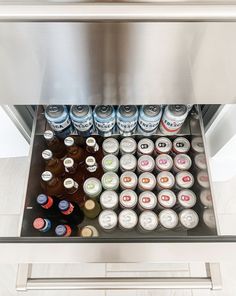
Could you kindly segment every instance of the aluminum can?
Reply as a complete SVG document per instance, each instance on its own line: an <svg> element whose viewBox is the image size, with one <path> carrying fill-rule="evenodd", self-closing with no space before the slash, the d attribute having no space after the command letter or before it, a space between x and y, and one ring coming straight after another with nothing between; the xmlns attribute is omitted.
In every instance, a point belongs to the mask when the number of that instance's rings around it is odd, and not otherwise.
<svg viewBox="0 0 236 296"><path fill-rule="evenodd" d="M194 158L194 163L197 168L201 170L206 170L207 168L206 158L204 153L198 153L200 154L196 154Z"/></svg>
<svg viewBox="0 0 236 296"><path fill-rule="evenodd" d="M136 207L138 200L137 194L132 190L125 190L121 192L119 196L119 201L121 208L126 209L124 208L130 209L134 209Z"/></svg>
<svg viewBox="0 0 236 296"><path fill-rule="evenodd" d="M127 171L123 173L122 174L120 177L120 185L122 189L128 189L135 190L136 187L138 182L137 175L133 172Z"/></svg>
<svg viewBox="0 0 236 296"><path fill-rule="evenodd" d="M72 105L70 109L70 117L74 126L76 130L79 135L85 137L89 137L93 132L93 116L91 107L88 105Z"/></svg>
<svg viewBox="0 0 236 296"><path fill-rule="evenodd" d="M200 196L200 200L203 206L208 208L212 208L213 206L211 191L209 189L205 189L201 191Z"/></svg>
<svg viewBox="0 0 236 296"><path fill-rule="evenodd" d="M118 194L114 191L110 190L106 190L101 194L100 198L100 202L102 209L115 210L118 208Z"/></svg>
<svg viewBox="0 0 236 296"><path fill-rule="evenodd" d="M118 220L117 214L114 211L110 210L103 210L100 214L98 218L98 221L100 226L104 231L111 232L116 228Z"/></svg>
<svg viewBox="0 0 236 296"><path fill-rule="evenodd" d="M61 138L64 138L70 134L73 130L71 123L71 122L67 108L65 105L48 105L45 110L45 117L47 121L57 136Z"/></svg>
<svg viewBox="0 0 236 296"><path fill-rule="evenodd" d="M165 108L160 124L159 128L161 132L161 133L166 134L172 135L178 133L178 132L181 128L187 116L189 111L186 105L167 105Z"/></svg>
<svg viewBox="0 0 236 296"><path fill-rule="evenodd" d="M118 218L119 224L119 226L121 230L131 230L136 226L138 221L138 217L134 210L129 209L125 209L121 211Z"/></svg>
<svg viewBox="0 0 236 296"><path fill-rule="evenodd" d="M156 169L158 172L163 171L170 171L172 169L173 165L173 159L167 154L161 154L157 156L155 161L156 167Z"/></svg>
<svg viewBox="0 0 236 296"><path fill-rule="evenodd" d="M127 171L133 171L133 173L136 169L137 165L137 161L136 157L132 154L124 154L120 159L120 168L122 172Z"/></svg>
<svg viewBox="0 0 236 296"><path fill-rule="evenodd" d="M216 222L214 212L212 208L206 208L208 209L204 209L202 218L204 223L208 228L212 229L216 229Z"/></svg>
<svg viewBox="0 0 236 296"><path fill-rule="evenodd" d="M175 183L175 179L172 173L168 171L161 171L157 176L157 188L161 190L164 189L170 189L174 187Z"/></svg>
<svg viewBox="0 0 236 296"><path fill-rule="evenodd" d="M137 145L136 141L132 138L131 137L127 137L127 138L122 139L120 143L120 151L122 155L125 154L134 154L136 153Z"/></svg>
<svg viewBox="0 0 236 296"><path fill-rule="evenodd" d="M143 191L139 196L138 203L138 207L141 211L146 210L152 210L156 207L157 203L157 198L155 194L153 192L149 191Z"/></svg>
<svg viewBox="0 0 236 296"><path fill-rule="evenodd" d="M155 176L152 173L146 172L144 173L143 173L139 176L138 185L139 190L143 191L147 190L149 191L153 190L156 186L156 180Z"/></svg>
<svg viewBox="0 0 236 296"><path fill-rule="evenodd" d="M175 211L174 211L171 209L163 209L159 214L159 222L163 229L175 229L178 224L178 220L179 222L178 216Z"/></svg>
<svg viewBox="0 0 236 296"><path fill-rule="evenodd" d="M138 224L138 229L142 232L146 232L153 231L157 228L158 224L158 219L157 215L154 212L147 210L145 211L144 211L140 214Z"/></svg>
<svg viewBox="0 0 236 296"><path fill-rule="evenodd" d="M117 190L119 186L119 178L117 174L113 172L105 172L107 173L103 174L102 179L101 178L102 185L105 190Z"/></svg>
<svg viewBox="0 0 236 296"><path fill-rule="evenodd" d="M152 172L155 166L155 162L153 158L149 155L143 155L139 157L138 162L137 169L139 173L146 172Z"/></svg>
<svg viewBox="0 0 236 296"><path fill-rule="evenodd" d="M155 143L155 153L158 154L168 154L170 152L172 148L172 144L171 140L166 137L161 137L157 139Z"/></svg>
<svg viewBox="0 0 236 296"><path fill-rule="evenodd" d="M140 107L140 109L138 123L138 132L144 135L148 136L154 134L157 130L162 114L162 109L160 105L144 105Z"/></svg>
<svg viewBox="0 0 236 296"><path fill-rule="evenodd" d="M191 147L193 151L193 152L198 153L204 153L204 146L202 137L194 137L191 142Z"/></svg>
<svg viewBox="0 0 236 296"><path fill-rule="evenodd" d="M134 134L137 125L138 117L138 110L137 106L133 105L121 105L118 107L117 114L117 125L119 129L121 135L128 136L130 136L133 132Z"/></svg>
<svg viewBox="0 0 236 296"><path fill-rule="evenodd" d="M117 157L115 155L111 154L107 154L107 155L103 157L102 162L102 166L104 171L106 172L110 171L113 172L117 172L119 168L119 161Z"/></svg>
<svg viewBox="0 0 236 296"><path fill-rule="evenodd" d="M192 165L192 161L190 157L186 154L177 154L174 158L174 166L173 168L175 172L184 171L189 170L190 169Z"/></svg>
<svg viewBox="0 0 236 296"><path fill-rule="evenodd" d="M108 138L104 140L102 145L103 151L103 152L105 155L110 154L114 154L116 157L119 153L119 142L114 138Z"/></svg>
<svg viewBox="0 0 236 296"><path fill-rule="evenodd" d="M116 120L115 117L115 110L113 106L109 105L98 105L94 107L93 115L94 119L94 123L97 129L98 133L102 136L106 137L111 136L113 128L114 128Z"/></svg>
<svg viewBox="0 0 236 296"><path fill-rule="evenodd" d="M83 185L83 189L86 195L92 198L97 198L100 194L102 191L102 186L100 180L96 179L98 178L91 177L91 178L86 179Z"/></svg>
<svg viewBox="0 0 236 296"><path fill-rule="evenodd" d="M210 187L209 178L209 176L206 170L202 171L200 171L197 175L197 179L198 183L202 188L207 189Z"/></svg>
<svg viewBox="0 0 236 296"><path fill-rule="evenodd" d="M142 139L138 142L137 153L138 156L145 155L152 155L154 150L154 145L153 141L148 138L144 138Z"/></svg>
<svg viewBox="0 0 236 296"><path fill-rule="evenodd" d="M163 189L165 190L161 190L158 194L158 202L161 209L171 208L175 206L176 202L176 196L174 192L168 189Z"/></svg>
<svg viewBox="0 0 236 296"><path fill-rule="evenodd" d="M190 151L190 145L191 147L189 140L187 138L183 137L177 137L173 142L173 144L172 151L177 154L179 153L183 154L188 153L189 149Z"/></svg>
<svg viewBox="0 0 236 296"><path fill-rule="evenodd" d="M176 185L178 189L187 189L192 187L194 183L194 178L192 174L190 172L186 171L179 171L181 172L177 173L176 178Z"/></svg>
<svg viewBox="0 0 236 296"><path fill-rule="evenodd" d="M181 207L179 208L185 209L194 207L196 203L196 196L194 192L188 189L182 189L184 190L180 190L177 195L178 205Z"/></svg>
<svg viewBox="0 0 236 296"><path fill-rule="evenodd" d="M183 209L179 214L179 220L181 225L186 229L191 229L195 228L198 224L199 223L199 219L198 215L194 210L190 209Z"/></svg>

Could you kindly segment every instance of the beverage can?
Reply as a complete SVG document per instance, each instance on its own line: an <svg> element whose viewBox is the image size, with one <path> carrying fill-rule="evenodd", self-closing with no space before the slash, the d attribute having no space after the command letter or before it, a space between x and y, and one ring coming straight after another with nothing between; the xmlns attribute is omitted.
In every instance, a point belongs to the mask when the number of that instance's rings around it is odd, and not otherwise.
<svg viewBox="0 0 236 296"><path fill-rule="evenodd" d="M137 160L135 156L132 154L125 154L121 156L120 161L120 168L122 172L127 171L135 171L136 169L137 164Z"/></svg>
<svg viewBox="0 0 236 296"><path fill-rule="evenodd" d="M166 154L159 154L156 158L155 162L156 166L156 170L160 172L161 171L170 171L172 169L173 165L173 161L170 155Z"/></svg>
<svg viewBox="0 0 236 296"><path fill-rule="evenodd" d="M199 223L199 219L198 215L194 210L190 209L183 209L179 214L179 220L182 226L186 229L191 229L195 228L198 224Z"/></svg>
<svg viewBox="0 0 236 296"><path fill-rule="evenodd" d="M141 191L145 191L146 190L150 191L153 190L156 186L156 180L155 176L151 173L147 172L140 174L138 181L138 186Z"/></svg>
<svg viewBox="0 0 236 296"><path fill-rule="evenodd" d="M109 154L113 154L117 156L119 152L119 142L114 138L108 138L104 140L102 145L103 151L103 152L105 155Z"/></svg>
<svg viewBox="0 0 236 296"><path fill-rule="evenodd" d="M102 187L101 182L96 178L92 177L85 180L85 181L83 185L83 189L86 195L92 198L97 198L95 197L99 196L102 191Z"/></svg>
<svg viewBox="0 0 236 296"><path fill-rule="evenodd" d="M143 191L139 196L138 202L138 206L141 211L146 210L152 210L156 207L157 203L157 198L155 194L153 192L149 191Z"/></svg>
<svg viewBox="0 0 236 296"><path fill-rule="evenodd" d="M51 226L51 221L49 219L39 218L41 217L37 218L33 221L33 225L34 229L35 229L41 232L46 232L50 230L52 225Z"/></svg>
<svg viewBox="0 0 236 296"><path fill-rule="evenodd" d="M200 153L204 153L204 146L202 137L194 137L191 142L191 147L193 151L193 152Z"/></svg>
<svg viewBox="0 0 236 296"><path fill-rule="evenodd" d="M117 174L113 172L105 172L107 173L103 174L102 179L101 178L102 185L105 190L117 190L119 186L119 178Z"/></svg>
<svg viewBox="0 0 236 296"><path fill-rule="evenodd" d="M135 190L136 187L138 182L137 175L133 172L127 171L123 173L122 174L120 177L120 185L122 189L128 189Z"/></svg>
<svg viewBox="0 0 236 296"><path fill-rule="evenodd" d="M88 105L72 105L70 109L70 117L74 126L76 129L79 135L86 137L91 135L93 131L93 116L91 107Z"/></svg>
<svg viewBox="0 0 236 296"><path fill-rule="evenodd" d="M136 153L137 145L136 141L132 138L130 137L126 137L128 138L123 138L120 143L120 151L122 155L125 154L134 154Z"/></svg>
<svg viewBox="0 0 236 296"><path fill-rule="evenodd" d="M183 137L177 137L173 142L173 146L172 148L174 153L178 154L179 153L183 154L188 153L188 152L190 149L190 143L187 138Z"/></svg>
<svg viewBox="0 0 236 296"><path fill-rule="evenodd" d="M128 136L130 136L135 130L137 125L138 117L138 110L137 106L133 105L120 105L117 110L117 125L119 129L121 135Z"/></svg>
<svg viewBox="0 0 236 296"><path fill-rule="evenodd" d="M174 158L174 171L176 172L189 170L190 169L192 165L192 161L190 157L186 154L177 154Z"/></svg>
<svg viewBox="0 0 236 296"><path fill-rule="evenodd" d="M181 128L187 116L189 111L186 105L167 105L164 110L162 118L159 127L161 133L166 134L172 135L178 133L178 132Z"/></svg>
<svg viewBox="0 0 236 296"><path fill-rule="evenodd" d="M172 143L171 140L166 137L160 137L156 140L155 145L155 152L158 154L167 154L171 151L172 147Z"/></svg>
<svg viewBox="0 0 236 296"><path fill-rule="evenodd" d="M205 189L201 191L200 196L200 200L203 206L208 208L212 208L213 206L211 191L209 189Z"/></svg>
<svg viewBox="0 0 236 296"><path fill-rule="evenodd" d="M110 171L113 172L117 172L119 168L119 161L117 157L115 155L111 154L107 154L107 155L103 157L102 162L102 166L104 171L106 172Z"/></svg>
<svg viewBox="0 0 236 296"><path fill-rule="evenodd" d="M174 229L178 224L178 216L175 211L174 211L171 209L163 209L159 214L159 221L161 226L165 229Z"/></svg>
<svg viewBox="0 0 236 296"><path fill-rule="evenodd" d="M202 219L203 217L203 221L206 226L211 229L216 229L216 222L214 212L212 208L206 208L208 209L204 209Z"/></svg>
<svg viewBox="0 0 236 296"><path fill-rule="evenodd" d="M138 217L134 210L129 209L125 209L121 211L118 218L119 224L120 229L123 230L130 230L134 228L137 224L138 220Z"/></svg>
<svg viewBox="0 0 236 296"><path fill-rule="evenodd" d="M158 201L161 209L162 208L171 208L175 206L176 202L176 196L174 192L168 189L162 189L158 194Z"/></svg>
<svg viewBox="0 0 236 296"><path fill-rule="evenodd" d="M200 154L196 154L194 158L194 163L197 168L201 170L206 170L207 168L206 158L204 153L198 153Z"/></svg>
<svg viewBox="0 0 236 296"><path fill-rule="evenodd" d="M111 136L113 128L114 128L116 120L115 111L114 107L110 105L98 105L94 107L93 115L94 119L94 123L97 129L99 134L106 137Z"/></svg>
<svg viewBox="0 0 236 296"><path fill-rule="evenodd" d="M100 227L105 231L112 231L116 228L118 220L117 214L114 211L110 210L103 210L100 214L98 220Z"/></svg>
<svg viewBox="0 0 236 296"><path fill-rule="evenodd" d="M162 113L162 109L160 105L144 105L140 107L140 109L138 123L138 131L142 134L148 136L154 134L156 131L160 121Z"/></svg>
<svg viewBox="0 0 236 296"><path fill-rule="evenodd" d="M138 162L138 172L152 172L155 166L155 162L153 158L149 155L143 155L139 157Z"/></svg>
<svg viewBox="0 0 236 296"><path fill-rule="evenodd" d="M145 155L152 155L152 154L154 150L154 144L152 140L148 138L144 138L142 139L138 142L137 151L138 156Z"/></svg>
<svg viewBox="0 0 236 296"><path fill-rule="evenodd" d="M178 188L182 188L187 189L192 187L194 183L194 179L193 175L190 172L186 171L179 171L181 172L177 173L176 178L176 184Z"/></svg>
<svg viewBox="0 0 236 296"><path fill-rule="evenodd" d="M134 209L137 204L138 198L136 192L132 190L127 189L123 191L122 191L119 196L119 200L121 208L125 208Z"/></svg>
<svg viewBox="0 0 236 296"><path fill-rule="evenodd" d="M175 179L172 173L168 171L161 171L157 176L157 188L160 189L172 189L175 184Z"/></svg>
<svg viewBox="0 0 236 296"><path fill-rule="evenodd" d="M156 214L152 211L146 210L140 214L138 224L138 229L142 232L147 232L152 231L156 229L158 225L158 218Z"/></svg>
<svg viewBox="0 0 236 296"><path fill-rule="evenodd" d="M207 189L210 187L209 178L209 176L206 170L202 170L204 171L200 171L197 175L197 180L199 185L204 188Z"/></svg>
<svg viewBox="0 0 236 296"><path fill-rule="evenodd" d="M110 190L106 190L101 194L100 198L100 202L102 209L116 210L118 206L118 194L114 191Z"/></svg>
<svg viewBox="0 0 236 296"><path fill-rule="evenodd" d="M185 209L194 207L196 203L196 196L194 192L188 189L182 189L184 190L180 190L177 196L178 202L181 208L185 208Z"/></svg>

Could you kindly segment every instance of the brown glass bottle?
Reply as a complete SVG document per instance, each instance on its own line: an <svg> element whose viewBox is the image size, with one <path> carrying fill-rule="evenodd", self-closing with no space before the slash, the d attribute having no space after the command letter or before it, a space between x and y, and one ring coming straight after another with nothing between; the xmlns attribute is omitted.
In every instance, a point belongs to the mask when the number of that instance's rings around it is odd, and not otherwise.
<svg viewBox="0 0 236 296"><path fill-rule="evenodd" d="M81 147L76 145L75 140L71 137L67 137L66 139L65 137L64 143L67 148L67 157L73 158L75 162L81 165L82 164L84 164L85 158L85 150Z"/></svg>
<svg viewBox="0 0 236 296"><path fill-rule="evenodd" d="M47 149L42 152L42 157L45 161L45 169L46 171L50 171L54 176L61 176L65 175L65 171L64 166L62 160L58 159L59 158L54 157L52 151Z"/></svg>
<svg viewBox="0 0 236 296"><path fill-rule="evenodd" d="M84 206L85 200L86 199L85 196L82 186L79 186L79 184L71 178L67 178L66 180L65 178L63 185L64 185L65 195L66 196L68 200L76 202L80 207Z"/></svg>
<svg viewBox="0 0 236 296"><path fill-rule="evenodd" d="M62 180L58 177L54 176L53 175L50 171L44 171L41 176L41 185L44 190L46 194L54 196L61 198L63 196L64 192L64 188Z"/></svg>
<svg viewBox="0 0 236 296"><path fill-rule="evenodd" d="M44 133L44 138L48 147L53 153L54 156L58 158L63 158L66 154L66 148L61 140L58 139L51 130L46 130Z"/></svg>
<svg viewBox="0 0 236 296"><path fill-rule="evenodd" d="M100 163L103 157L103 151L101 147L100 148L95 138L94 137L90 137L86 139L86 151L88 155L93 156L94 156L97 162Z"/></svg>
<svg viewBox="0 0 236 296"><path fill-rule="evenodd" d="M81 169L78 164L71 158L65 158L63 162L67 178L72 178L80 185L78 186L82 186L85 179L85 168L83 165Z"/></svg>
<svg viewBox="0 0 236 296"><path fill-rule="evenodd" d="M100 163L97 163L95 157L93 156L88 156L85 161L86 170L85 175L86 179L91 177L95 177L96 178L101 179L102 176L104 172L103 173L103 169Z"/></svg>

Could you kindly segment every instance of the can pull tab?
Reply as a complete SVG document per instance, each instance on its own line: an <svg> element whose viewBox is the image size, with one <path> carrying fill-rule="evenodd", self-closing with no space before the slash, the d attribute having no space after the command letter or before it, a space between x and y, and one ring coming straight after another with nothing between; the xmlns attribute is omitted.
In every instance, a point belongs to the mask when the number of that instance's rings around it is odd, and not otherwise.
<svg viewBox="0 0 236 296"><path fill-rule="evenodd" d="M179 158L177 161L178 164L185 164L186 162L184 158Z"/></svg>
<svg viewBox="0 0 236 296"><path fill-rule="evenodd" d="M169 180L169 178L167 177L162 177L160 180L161 183L167 183Z"/></svg>
<svg viewBox="0 0 236 296"><path fill-rule="evenodd" d="M150 179L148 178L142 178L142 183L145 183L146 184L150 182Z"/></svg>
<svg viewBox="0 0 236 296"><path fill-rule="evenodd" d="M181 200L185 201L189 201L190 199L191 198L187 195L181 195Z"/></svg>
<svg viewBox="0 0 236 296"><path fill-rule="evenodd" d="M171 198L167 195L162 195L161 198L163 201L169 201L170 199Z"/></svg>
<svg viewBox="0 0 236 296"><path fill-rule="evenodd" d="M163 164L162 165L167 163L167 160L165 159L160 159L159 162L159 164Z"/></svg>
<svg viewBox="0 0 236 296"><path fill-rule="evenodd" d="M150 203L151 199L148 197L143 197L142 200L143 203Z"/></svg>
<svg viewBox="0 0 236 296"><path fill-rule="evenodd" d="M131 196L127 195L124 195L123 197L123 201L130 201L131 200Z"/></svg>
<svg viewBox="0 0 236 296"><path fill-rule="evenodd" d="M148 160L145 160L141 161L141 163L142 166L146 166L150 163L149 162Z"/></svg>
<svg viewBox="0 0 236 296"><path fill-rule="evenodd" d="M123 180L126 184L127 183L131 182L132 178L131 180L131 177L124 177Z"/></svg>
<svg viewBox="0 0 236 296"><path fill-rule="evenodd" d="M191 181L191 177L189 176L185 176L181 179L184 180L182 181L186 183Z"/></svg>

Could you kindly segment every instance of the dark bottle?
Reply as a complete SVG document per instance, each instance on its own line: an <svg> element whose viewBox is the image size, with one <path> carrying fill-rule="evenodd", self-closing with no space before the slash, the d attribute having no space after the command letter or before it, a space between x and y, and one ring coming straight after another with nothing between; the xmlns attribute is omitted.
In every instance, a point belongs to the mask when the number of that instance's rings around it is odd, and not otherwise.
<svg viewBox="0 0 236 296"><path fill-rule="evenodd" d="M39 217L37 218L33 221L33 225L34 229L38 230L38 231L46 233L46 232L50 231L50 230L52 226L51 221L48 219L46 219Z"/></svg>
<svg viewBox="0 0 236 296"><path fill-rule="evenodd" d="M99 179L101 179L102 176L104 172L103 171L101 164L96 162L96 160L94 156L88 156L85 161L86 169L86 179L91 177L95 177Z"/></svg>
<svg viewBox="0 0 236 296"><path fill-rule="evenodd" d="M94 219L98 216L101 211L101 208L98 202L94 200L90 199L86 201L83 208L83 211L86 217L90 219Z"/></svg>
<svg viewBox="0 0 236 296"><path fill-rule="evenodd" d="M61 200L58 205L59 209L60 210L62 214L66 216L68 221L72 224L77 225L81 224L84 218L84 214L80 209L78 205L74 203L72 203L66 200Z"/></svg>
<svg viewBox="0 0 236 296"><path fill-rule="evenodd" d="M67 148L67 156L71 158L76 162L79 164L83 164L85 160L85 152L83 148L77 145L76 146L75 140L71 137L67 137L66 139L65 137L64 143Z"/></svg>
<svg viewBox="0 0 236 296"><path fill-rule="evenodd" d="M47 209L47 210L52 208L54 204L53 198L50 196L48 196L44 194L39 194L37 197L36 202L37 200L37 202L42 208Z"/></svg>
<svg viewBox="0 0 236 296"><path fill-rule="evenodd" d="M44 133L44 138L46 141L48 147L53 153L54 156L58 158L63 158L66 154L67 151L65 146L63 142L57 138L51 130L46 130Z"/></svg>
<svg viewBox="0 0 236 296"><path fill-rule="evenodd" d="M42 157L45 161L46 165L45 164L45 169L46 171L50 171L54 176L62 176L66 173L65 172L64 166L62 160L59 159L55 157L53 157L53 155L52 151L47 149L42 152Z"/></svg>
<svg viewBox="0 0 236 296"><path fill-rule="evenodd" d="M84 205L85 201L85 194L84 194L82 186L79 186L79 184L71 178L68 178L64 180L64 186L65 194L68 199L73 201L77 203L82 207Z"/></svg>
<svg viewBox="0 0 236 296"><path fill-rule="evenodd" d="M62 197L64 192L64 188L62 180L60 178L53 176L53 174L49 171L44 171L41 176L41 185L43 189L44 189L46 194L58 197Z"/></svg>
<svg viewBox="0 0 236 296"><path fill-rule="evenodd" d="M78 165L73 159L68 157L69 158L65 158L63 162L65 170L65 171L67 174L72 176L76 174L77 173Z"/></svg>
<svg viewBox="0 0 236 296"><path fill-rule="evenodd" d="M67 237L71 236L72 232L72 228L69 225L65 224L66 225L61 224L59 226L58 224L56 228L55 229L55 234L60 237Z"/></svg>
<svg viewBox="0 0 236 296"><path fill-rule="evenodd" d="M101 148L96 141L97 140L93 137L90 137L86 139L86 150L88 154L94 156L97 162L100 162L102 160L103 156L103 152Z"/></svg>

